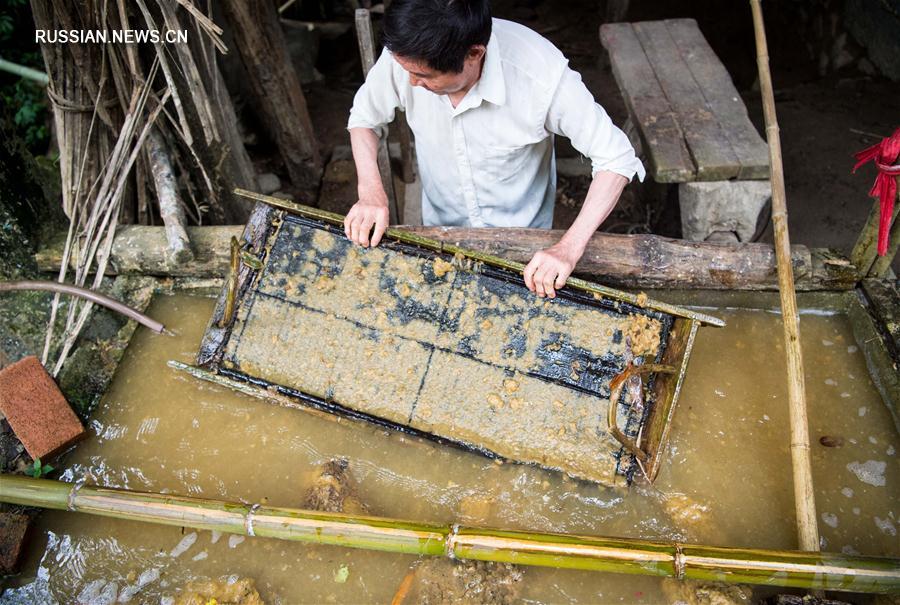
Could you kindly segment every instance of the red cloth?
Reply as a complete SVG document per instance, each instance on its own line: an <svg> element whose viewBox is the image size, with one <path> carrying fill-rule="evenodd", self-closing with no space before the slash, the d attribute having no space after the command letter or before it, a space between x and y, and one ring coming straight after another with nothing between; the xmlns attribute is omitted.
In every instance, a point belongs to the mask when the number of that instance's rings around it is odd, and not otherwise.
<svg viewBox="0 0 900 605"><path fill-rule="evenodd" d="M853 169L853 173L862 165L870 161L874 162L878 170L878 175L868 195L880 199L880 215L878 239L878 255L883 256L887 253L889 232L895 199L897 195L897 182L896 177L900 175L900 165L894 165L900 157L900 128L897 128L891 136L874 145L855 154L857 162Z"/></svg>

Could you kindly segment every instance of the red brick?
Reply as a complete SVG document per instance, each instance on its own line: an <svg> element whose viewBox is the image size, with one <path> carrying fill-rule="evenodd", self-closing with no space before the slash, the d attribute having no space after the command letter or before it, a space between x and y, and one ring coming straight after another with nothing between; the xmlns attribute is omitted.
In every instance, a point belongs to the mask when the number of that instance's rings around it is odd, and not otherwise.
<svg viewBox="0 0 900 605"><path fill-rule="evenodd" d="M36 357L29 356L0 370L0 409L5 415L13 431L23 444L30 457L45 460L64 449L85 435L84 428L64 397L53 379L46 371Z"/></svg>
<svg viewBox="0 0 900 605"><path fill-rule="evenodd" d="M22 551L26 532L29 525L29 519L26 515L9 513L0 513L0 575L9 575L17 572L17 564Z"/></svg>

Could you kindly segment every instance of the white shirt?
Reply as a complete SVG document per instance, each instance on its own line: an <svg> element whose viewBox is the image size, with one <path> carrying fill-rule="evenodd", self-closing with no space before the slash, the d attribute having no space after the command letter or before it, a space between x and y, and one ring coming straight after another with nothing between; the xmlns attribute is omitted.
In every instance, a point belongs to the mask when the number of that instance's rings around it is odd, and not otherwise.
<svg viewBox="0 0 900 605"><path fill-rule="evenodd" d="M407 73L385 48L355 97L347 128L370 128L381 134L382 126L391 122L397 109L403 110L415 137L418 165L423 187L422 214L425 225L524 227L551 228L556 186L553 134L568 136L575 149L591 159L593 174L605 169L631 179L637 173L643 181L645 172L625 134L614 125L605 110L595 102L578 73L568 68L568 61L552 43L528 28L509 21L494 19L481 76L455 109L447 97L411 85Z"/></svg>

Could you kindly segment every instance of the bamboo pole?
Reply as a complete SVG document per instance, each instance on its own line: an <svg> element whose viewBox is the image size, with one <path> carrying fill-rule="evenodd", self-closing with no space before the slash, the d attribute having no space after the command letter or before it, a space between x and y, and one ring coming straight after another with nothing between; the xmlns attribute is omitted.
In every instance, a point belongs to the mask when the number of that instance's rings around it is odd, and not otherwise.
<svg viewBox="0 0 900 605"><path fill-rule="evenodd" d="M819 540L811 468L806 398L798 313L791 260L782 156L762 11L760 0L750 0L753 17L761 92L765 117L772 188L772 213L787 364L791 441L790 447L793 471L794 491L799 547L805 551L819 551Z"/></svg>
<svg viewBox="0 0 900 605"><path fill-rule="evenodd" d="M853 555L715 547L643 540L497 530L415 522L377 517L312 511L82 485L6 474L0 476L0 501L13 504L79 512L108 517L253 536L397 553L513 563L517 564L688 579L855 592L889 593L900 590L900 559Z"/></svg>
<svg viewBox="0 0 900 605"><path fill-rule="evenodd" d="M725 327L725 322L718 318L699 312L651 299L645 300L637 294L621 291L571 276L566 283L566 287L674 315L699 321L706 325ZM522 275L525 264L429 238L400 228L389 227L385 232L385 236L401 242L412 244L435 252L451 254L460 254L475 261L509 270ZM343 215L316 208L309 207L288 200L241 189L235 189L234 193L239 196L255 200L290 213L322 221L339 227L343 225Z"/></svg>
<svg viewBox="0 0 900 605"><path fill-rule="evenodd" d="M42 86L47 86L49 83L49 76L44 72L25 66L14 63L0 58L0 71L4 71L36 82Z"/></svg>

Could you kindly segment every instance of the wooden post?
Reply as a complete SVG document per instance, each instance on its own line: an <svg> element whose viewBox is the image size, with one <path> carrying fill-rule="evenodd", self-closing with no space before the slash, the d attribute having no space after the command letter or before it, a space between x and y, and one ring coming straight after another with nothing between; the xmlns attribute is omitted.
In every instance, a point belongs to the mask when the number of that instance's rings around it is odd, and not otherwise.
<svg viewBox="0 0 900 605"><path fill-rule="evenodd" d="M795 505L800 549L806 551L819 551L819 542L811 468L805 386L799 328L799 321L791 260L782 156L762 11L760 0L750 0L753 17L759 74L769 150L772 188L772 216L774 231L787 365L791 439L790 447L793 469Z"/></svg>
<svg viewBox="0 0 900 605"><path fill-rule="evenodd" d="M311 202L321 179L322 163L305 99L298 76L290 60L275 5L267 0L223 0L222 7L231 24L235 42L249 77L251 87L261 110L261 116L277 145L292 183L309 194Z"/></svg>
<svg viewBox="0 0 900 605"><path fill-rule="evenodd" d="M892 225L890 238L891 244L886 255L882 257L877 256L877 244L880 214L880 202L876 199L873 203L865 225L860 234L850 256L851 263L856 267L860 278L869 277L885 277L893 259L896 255L900 238L900 222L898 218L900 214L900 202L895 203L892 218Z"/></svg>
<svg viewBox="0 0 900 605"><path fill-rule="evenodd" d="M401 153L401 160L402 180L406 183L412 183L415 179L415 175L413 167L412 140L412 134L404 112L400 112L395 118L395 124L397 127ZM401 216L404 213L400 212Z"/></svg>
<svg viewBox="0 0 900 605"><path fill-rule="evenodd" d="M900 216L900 203L895 202L892 226L890 230L889 239L889 246L887 252L884 256L878 256L873 263L867 277L874 278L883 278L887 277L892 261L895 258L900 247L900 219L897 218Z"/></svg>
<svg viewBox="0 0 900 605"><path fill-rule="evenodd" d="M380 139L377 158L379 170L387 196L389 205L389 220L391 224L398 224L403 214L394 187L388 145L388 128L384 127L384 135ZM368 75L375 62L375 45L369 9L361 8L355 11L355 21L364 77Z"/></svg>

